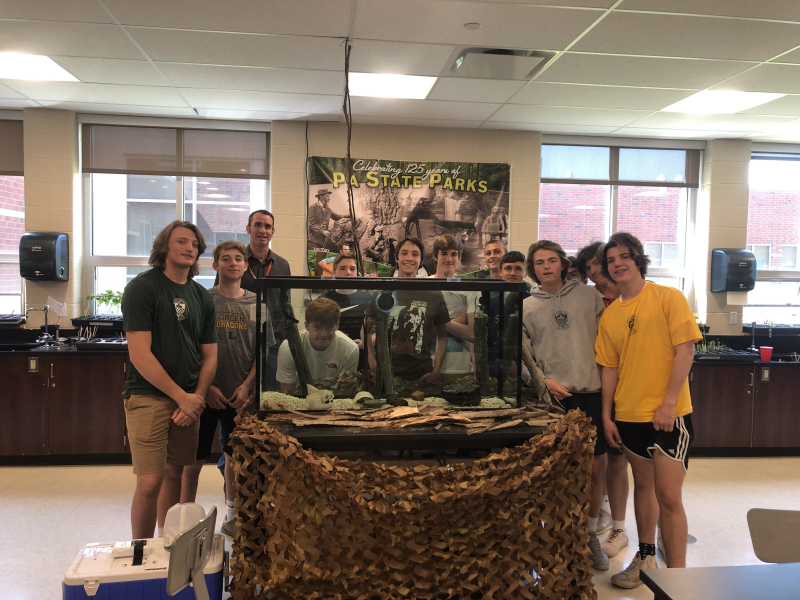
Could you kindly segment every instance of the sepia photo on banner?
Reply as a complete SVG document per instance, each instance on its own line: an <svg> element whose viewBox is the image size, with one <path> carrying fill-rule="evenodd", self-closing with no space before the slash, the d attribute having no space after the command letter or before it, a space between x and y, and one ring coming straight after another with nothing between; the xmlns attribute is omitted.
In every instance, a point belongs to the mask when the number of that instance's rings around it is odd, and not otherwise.
<svg viewBox="0 0 800 600"><path fill-rule="evenodd" d="M423 266L429 274L436 271L431 254L434 238L449 232L462 242L464 248L458 275L472 277L488 276L483 256L483 245L494 238L508 244L509 218L510 165L502 163L424 162L369 159L352 159L352 182L356 221L354 232L349 213L344 158L309 157L309 184L307 221L309 273L318 275L327 274L325 267L340 250L352 248L353 240L358 240L363 258L368 262L367 275L392 276L395 265L395 243L407 236L418 237L425 245L426 257Z"/></svg>

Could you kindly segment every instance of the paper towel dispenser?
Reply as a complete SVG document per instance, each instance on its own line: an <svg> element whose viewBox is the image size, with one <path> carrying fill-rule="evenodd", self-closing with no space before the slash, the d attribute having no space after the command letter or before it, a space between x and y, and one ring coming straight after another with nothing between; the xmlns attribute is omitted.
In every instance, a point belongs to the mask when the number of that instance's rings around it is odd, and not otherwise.
<svg viewBox="0 0 800 600"><path fill-rule="evenodd" d="M713 249L712 254L710 292L725 292L729 291L744 292L753 290L755 286L757 266L755 255L751 251L740 249Z"/></svg>
<svg viewBox="0 0 800 600"><path fill-rule="evenodd" d="M69 242L67 233L47 232L29 232L22 235L19 247L20 275L23 279L49 281L69 281Z"/></svg>

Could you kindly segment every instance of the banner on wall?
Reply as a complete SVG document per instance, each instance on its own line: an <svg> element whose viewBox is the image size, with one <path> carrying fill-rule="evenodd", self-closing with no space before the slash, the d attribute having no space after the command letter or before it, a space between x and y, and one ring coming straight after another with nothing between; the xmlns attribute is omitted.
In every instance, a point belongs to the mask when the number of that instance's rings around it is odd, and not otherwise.
<svg viewBox="0 0 800 600"><path fill-rule="evenodd" d="M423 265L430 274L435 273L435 263L431 255L433 242L438 235L449 233L462 241L464 249L458 274L482 275L478 272L486 267L483 256L483 245L494 238L508 243L509 215L510 164L500 163L421 162L368 159L352 159L352 184L356 221L354 232L349 214L344 158L310 157L309 162L309 186L307 222L309 265L311 273L320 271L316 266L358 238L363 258L371 263L371 274L390 277L395 267L394 244L408 235L418 237L425 246L427 257Z"/></svg>

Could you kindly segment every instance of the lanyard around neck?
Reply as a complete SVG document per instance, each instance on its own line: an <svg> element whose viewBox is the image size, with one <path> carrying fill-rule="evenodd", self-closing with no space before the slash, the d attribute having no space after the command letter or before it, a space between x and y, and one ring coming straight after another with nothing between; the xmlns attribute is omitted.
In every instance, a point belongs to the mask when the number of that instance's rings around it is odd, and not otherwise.
<svg viewBox="0 0 800 600"><path fill-rule="evenodd" d="M270 271L273 264L274 264L274 260L269 262L269 264L266 272L264 276L265 277L269 276ZM252 267L249 266L248 268L250 272L254 279L257 279L256 275L252 272Z"/></svg>

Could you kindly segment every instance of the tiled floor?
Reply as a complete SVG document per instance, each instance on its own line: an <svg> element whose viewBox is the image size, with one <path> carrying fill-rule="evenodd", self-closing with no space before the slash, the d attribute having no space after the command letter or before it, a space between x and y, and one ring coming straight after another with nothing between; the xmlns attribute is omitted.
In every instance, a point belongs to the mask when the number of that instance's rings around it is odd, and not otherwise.
<svg viewBox="0 0 800 600"><path fill-rule="evenodd" d="M130 535L129 510L135 480L129 466L95 466L91 467L0 467L0 521L3 533L0 545L0 597L4 600L56 600L61 597L60 586L66 569L80 547L87 542L125 540ZM752 507L797 509L800 495L800 458L692 459L684 494L691 532L699 540L688 548L688 566L713 566L755 564L759 562L752 552L746 521L746 511ZM621 570L634 554L636 543L632 506L629 502L628 521L631 544L626 554L612 559L610 570L594 577L599 599L652 598L652 594L644 586L632 591L611 588L610 575ZM222 508L222 482L220 473L208 464L202 472L197 501L207 508L215 504Z"/></svg>

